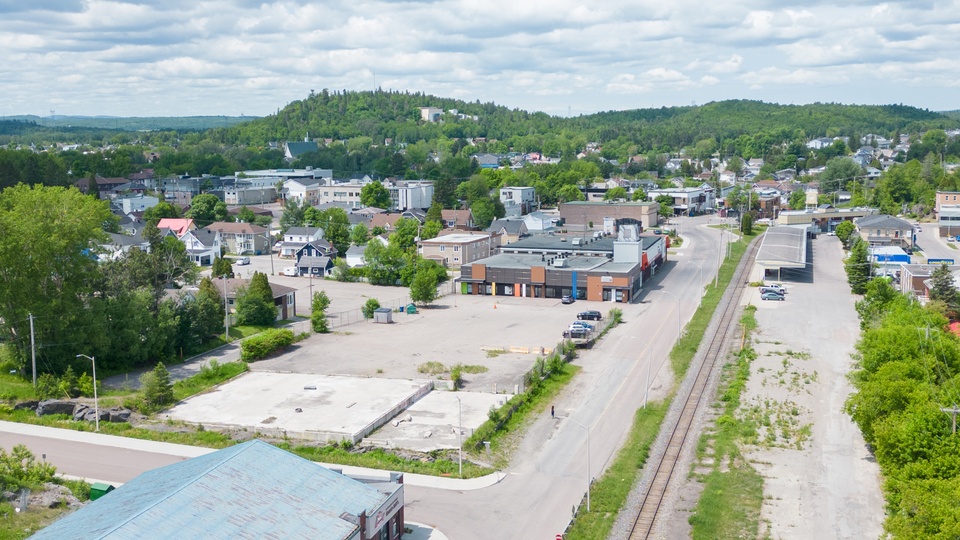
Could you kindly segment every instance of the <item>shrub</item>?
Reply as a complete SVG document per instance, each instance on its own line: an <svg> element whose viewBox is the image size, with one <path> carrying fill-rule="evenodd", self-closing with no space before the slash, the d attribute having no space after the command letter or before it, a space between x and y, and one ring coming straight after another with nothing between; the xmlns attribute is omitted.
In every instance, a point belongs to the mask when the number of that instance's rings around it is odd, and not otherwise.
<svg viewBox="0 0 960 540"><path fill-rule="evenodd" d="M457 364L451 368L451 380L453 384L453 389L455 390L459 389L462 385L463 381L462 376L462 364Z"/></svg>
<svg viewBox="0 0 960 540"><path fill-rule="evenodd" d="M381 306L378 300L374 298L371 298L367 300L362 309L362 312L365 319L369 319L373 318L375 310L380 308Z"/></svg>
<svg viewBox="0 0 960 540"><path fill-rule="evenodd" d="M294 335L292 331L288 329L270 329L248 338L241 343L241 360L248 362L258 360L266 357L276 351L284 349L294 342Z"/></svg>

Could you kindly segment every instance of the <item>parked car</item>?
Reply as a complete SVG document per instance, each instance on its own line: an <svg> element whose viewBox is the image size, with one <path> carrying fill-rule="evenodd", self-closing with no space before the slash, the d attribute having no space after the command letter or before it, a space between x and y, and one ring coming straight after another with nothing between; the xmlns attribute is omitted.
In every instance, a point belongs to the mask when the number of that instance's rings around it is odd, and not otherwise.
<svg viewBox="0 0 960 540"><path fill-rule="evenodd" d="M582 321L576 321L569 326L569 329L581 328L591 330L595 329L594 328L594 326Z"/></svg>
<svg viewBox="0 0 960 540"><path fill-rule="evenodd" d="M591 320L598 321L602 319L602 315L599 311L593 310L590 310L578 313L577 318L580 320Z"/></svg>
<svg viewBox="0 0 960 540"><path fill-rule="evenodd" d="M781 301L785 300L785 296L772 292L765 292L761 294L761 300L768 300Z"/></svg>
<svg viewBox="0 0 960 540"><path fill-rule="evenodd" d="M575 298L571 295L563 295L561 299L562 304L571 304L575 302Z"/></svg>
<svg viewBox="0 0 960 540"><path fill-rule="evenodd" d="M572 339L589 339L590 335L590 331L586 329L568 329L562 333L563 338Z"/></svg>
<svg viewBox="0 0 960 540"><path fill-rule="evenodd" d="M285 276L289 276L294 277L298 275L297 268L295 267L286 267L283 271L283 275Z"/></svg>
<svg viewBox="0 0 960 540"><path fill-rule="evenodd" d="M786 295L786 289L780 285L764 285L759 288L761 293L768 292L773 292L782 295Z"/></svg>
<svg viewBox="0 0 960 540"><path fill-rule="evenodd" d="M250 258L245 256L244 257L240 257L236 258L234 264L239 265L249 265L250 263Z"/></svg>

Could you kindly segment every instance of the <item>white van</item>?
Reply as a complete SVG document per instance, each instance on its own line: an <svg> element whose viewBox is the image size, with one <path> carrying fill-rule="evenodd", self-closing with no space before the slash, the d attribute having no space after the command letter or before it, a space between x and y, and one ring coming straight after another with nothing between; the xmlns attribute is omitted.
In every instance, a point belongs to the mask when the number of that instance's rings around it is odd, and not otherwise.
<svg viewBox="0 0 960 540"><path fill-rule="evenodd" d="M294 277L298 275L297 268L295 267L286 267L283 271L283 275L285 276L289 276Z"/></svg>
<svg viewBox="0 0 960 540"><path fill-rule="evenodd" d="M250 259L251 258L243 256L245 257L239 257L235 260L235 264L238 265L249 265L250 263Z"/></svg>

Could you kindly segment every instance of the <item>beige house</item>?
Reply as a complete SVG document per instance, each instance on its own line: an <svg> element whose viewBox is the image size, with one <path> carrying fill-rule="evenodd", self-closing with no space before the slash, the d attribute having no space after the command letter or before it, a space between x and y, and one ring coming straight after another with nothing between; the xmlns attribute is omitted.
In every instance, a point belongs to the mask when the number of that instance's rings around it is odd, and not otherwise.
<svg viewBox="0 0 960 540"><path fill-rule="evenodd" d="M256 255L269 253L272 241L266 228L247 223L216 222L205 228L220 233L222 241L229 252L238 255L247 255L252 254Z"/></svg>
<svg viewBox="0 0 960 540"><path fill-rule="evenodd" d="M427 240L421 241L419 248L419 252L422 257L435 261L448 268L458 269L463 265L472 263L477 260L489 257L495 253L501 242L500 234L482 232L466 233L459 230Z"/></svg>

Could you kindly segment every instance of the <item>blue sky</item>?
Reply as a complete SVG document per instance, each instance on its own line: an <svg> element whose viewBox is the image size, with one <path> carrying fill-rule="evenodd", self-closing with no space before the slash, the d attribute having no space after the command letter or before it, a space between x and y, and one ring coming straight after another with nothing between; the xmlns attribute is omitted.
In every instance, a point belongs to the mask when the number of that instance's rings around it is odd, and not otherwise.
<svg viewBox="0 0 960 540"><path fill-rule="evenodd" d="M855 0L846 2L750 0L709 2L684 0L574 2L566 0L283 1L270 3L251 0L149 0L125 2L90 0L0 0L0 114L150 116L267 115L315 90L369 90L377 87L438 95L560 115L650 107L698 104L727 99L754 99L779 103L831 102L865 104L901 103L934 110L960 110L960 0L875 3Z"/></svg>

